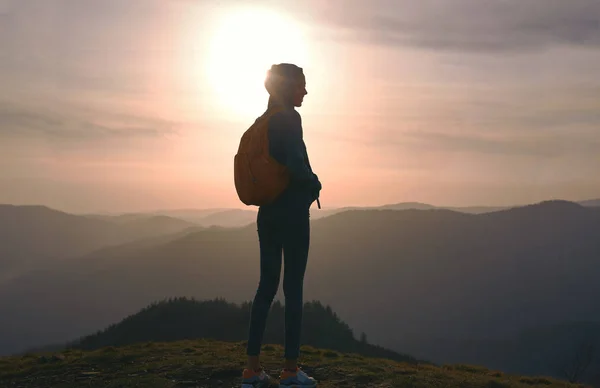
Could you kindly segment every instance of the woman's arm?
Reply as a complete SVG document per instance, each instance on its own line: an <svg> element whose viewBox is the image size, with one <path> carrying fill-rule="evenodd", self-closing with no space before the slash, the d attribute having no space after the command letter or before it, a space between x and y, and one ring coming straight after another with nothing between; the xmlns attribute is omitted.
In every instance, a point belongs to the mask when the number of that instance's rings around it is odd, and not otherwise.
<svg viewBox="0 0 600 388"><path fill-rule="evenodd" d="M306 149L304 144L302 127L300 115L293 110L279 112L271 117L269 124L270 139L278 146L282 147L281 159L280 162L285 165L290 173L291 180L302 184L310 184L316 178L308 165L305 156Z"/></svg>

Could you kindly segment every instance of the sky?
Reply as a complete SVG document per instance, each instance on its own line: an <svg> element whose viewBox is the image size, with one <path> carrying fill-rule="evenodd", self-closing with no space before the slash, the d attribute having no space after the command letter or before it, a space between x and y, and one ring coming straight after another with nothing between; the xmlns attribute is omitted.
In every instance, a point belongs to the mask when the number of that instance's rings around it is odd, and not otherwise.
<svg viewBox="0 0 600 388"><path fill-rule="evenodd" d="M0 203L39 204L71 212L123 212L181 208L246 207L238 200L233 183L233 159L243 132L264 109L268 97L262 83L270 63L293 62L305 69L308 93L300 112L311 162L323 185L321 200L324 207L376 205L412 201L448 206L525 204L552 199L582 200L600 197L600 15L599 0L419 0L302 0L239 0L0 0Z"/></svg>

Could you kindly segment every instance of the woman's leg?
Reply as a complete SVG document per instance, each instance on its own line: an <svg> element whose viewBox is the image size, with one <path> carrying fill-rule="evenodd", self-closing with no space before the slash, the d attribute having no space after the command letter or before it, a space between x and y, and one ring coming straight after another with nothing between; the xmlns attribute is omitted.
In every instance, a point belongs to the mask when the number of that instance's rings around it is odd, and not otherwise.
<svg viewBox="0 0 600 388"><path fill-rule="evenodd" d="M267 319L270 308L277 291L279 285L282 259L282 248L281 231L278 225L263 219L259 214L258 221L258 231L260 250L260 281L252 306L248 337L247 351L248 359L248 369L256 369L260 368L259 356Z"/></svg>
<svg viewBox="0 0 600 388"><path fill-rule="evenodd" d="M283 286L285 297L285 349L286 369L295 369L297 365L297 361L299 354L303 307L303 285L305 272L307 264L310 241L310 228L309 215L307 214L288 220L283 230L284 272L284 282Z"/></svg>

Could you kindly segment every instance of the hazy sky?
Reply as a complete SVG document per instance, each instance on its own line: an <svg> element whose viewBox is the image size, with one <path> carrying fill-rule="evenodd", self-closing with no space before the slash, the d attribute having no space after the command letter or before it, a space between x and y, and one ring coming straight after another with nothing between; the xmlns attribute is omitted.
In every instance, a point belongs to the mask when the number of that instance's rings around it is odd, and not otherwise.
<svg viewBox="0 0 600 388"><path fill-rule="evenodd" d="M242 133L262 111L268 97L261 85L270 62L294 61L305 69L309 94L300 110L312 164L323 182L323 206L360 205L415 201L443 205L518 204L557 198L579 200L600 197L600 1L560 0L379 0L226 1L206 0L0 0L0 203L43 204L69 211L133 211L166 208L242 207L233 187L233 159Z"/></svg>

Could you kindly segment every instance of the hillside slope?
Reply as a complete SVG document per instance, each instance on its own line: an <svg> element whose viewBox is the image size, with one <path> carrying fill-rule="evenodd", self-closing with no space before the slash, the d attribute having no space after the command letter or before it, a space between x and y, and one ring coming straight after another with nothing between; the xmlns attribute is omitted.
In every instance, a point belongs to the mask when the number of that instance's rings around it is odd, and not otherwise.
<svg viewBox="0 0 600 388"><path fill-rule="evenodd" d="M207 340L194 340L169 343L145 343L121 347L108 347L93 351L69 350L57 353L29 354L19 357L0 358L0 386L28 388L39 387L124 387L164 388L179 387L239 387L241 371L245 363L245 346L243 342L229 343ZM440 367L418 364L399 363L391 360L366 358L355 354L348 354L302 346L301 367L316 378L322 388L359 388L367 387L378 388L401 387L426 388L434 387L457 388L574 388L578 386L547 378L511 376L479 367L460 365ZM278 376L283 350L279 345L268 345L263 348L262 357L263 365L274 379Z"/></svg>

